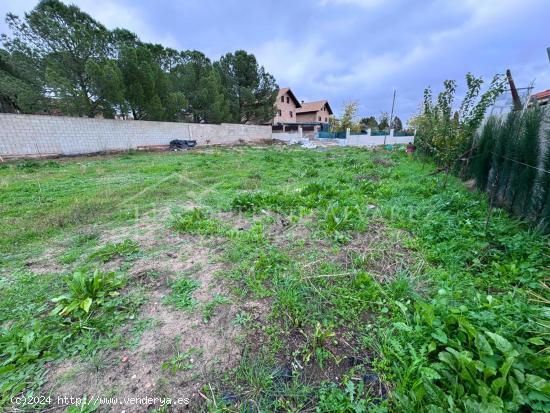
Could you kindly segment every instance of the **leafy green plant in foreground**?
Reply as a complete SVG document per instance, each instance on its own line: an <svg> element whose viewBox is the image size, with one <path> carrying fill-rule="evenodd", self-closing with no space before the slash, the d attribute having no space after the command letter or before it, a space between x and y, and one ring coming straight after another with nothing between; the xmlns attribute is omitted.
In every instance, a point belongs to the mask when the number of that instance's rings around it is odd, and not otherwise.
<svg viewBox="0 0 550 413"><path fill-rule="evenodd" d="M54 315L58 314L62 316L76 315L80 312L87 314L95 307L100 306L107 297L113 297L119 294L115 290L120 288L124 283L123 279L113 272L106 273L96 270L92 273L83 270L79 270L65 280L70 291L51 300L58 305L49 314Z"/></svg>
<svg viewBox="0 0 550 413"><path fill-rule="evenodd" d="M349 206L336 202L329 206L321 220L321 225L332 238L339 241L345 241L347 238L346 231L353 230L359 230L364 229L366 222L362 215L358 206L354 205Z"/></svg>
<svg viewBox="0 0 550 413"><path fill-rule="evenodd" d="M10 402L10 398L24 391L35 392L45 381L45 364L66 357L76 356L85 358L101 349L122 346L124 341L117 331L120 326L134 318L143 302L143 298L137 291L126 294L117 295L115 290L123 285L122 279L109 273L91 272L82 271L67 279L66 285L58 284L57 289L68 288L68 292L59 298L57 310L50 312L46 310L51 306L48 294L34 298L44 298L44 303L37 302L36 306L26 306L27 312L17 308L10 310L4 307L1 315L11 321L3 324L0 330L0 409ZM23 282L19 289L19 281L12 295L3 295L11 304L24 305L29 286L21 275L15 275ZM28 278L35 288L40 288L42 281L34 276ZM66 318L60 315L65 310Z"/></svg>

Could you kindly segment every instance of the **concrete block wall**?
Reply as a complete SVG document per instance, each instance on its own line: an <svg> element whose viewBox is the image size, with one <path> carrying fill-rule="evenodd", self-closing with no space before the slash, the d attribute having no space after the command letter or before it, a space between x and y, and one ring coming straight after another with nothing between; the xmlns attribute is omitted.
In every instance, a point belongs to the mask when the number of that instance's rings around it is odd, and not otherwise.
<svg viewBox="0 0 550 413"><path fill-rule="evenodd" d="M103 151L135 149L139 146L154 145L168 145L172 139L195 139L199 145L228 144L243 142L256 142L266 139L271 139L271 126L230 124L200 124L167 122L97 119L55 116L4 114L0 113L0 156L55 154L69 155L91 153Z"/></svg>

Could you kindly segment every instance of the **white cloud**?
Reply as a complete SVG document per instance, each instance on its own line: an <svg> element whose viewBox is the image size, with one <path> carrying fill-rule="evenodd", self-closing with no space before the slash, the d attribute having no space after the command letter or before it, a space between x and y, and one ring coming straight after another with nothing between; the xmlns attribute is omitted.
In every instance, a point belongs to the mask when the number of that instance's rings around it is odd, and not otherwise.
<svg viewBox="0 0 550 413"><path fill-rule="evenodd" d="M125 28L137 34L140 39L146 42L159 43L172 48L182 48L177 40L173 35L161 33L153 28L144 14L144 9L136 7L133 2L125 4L108 0L65 0L66 4L70 2L78 6L87 13L110 29L118 28Z"/></svg>
<svg viewBox="0 0 550 413"><path fill-rule="evenodd" d="M7 1L0 2L0 33L5 33L7 34L9 30L7 25L5 22L5 17L8 12L10 12L22 18L24 15L24 13L29 11L37 4L37 0L9 0Z"/></svg>
<svg viewBox="0 0 550 413"><path fill-rule="evenodd" d="M267 41L253 51L260 63L265 66L267 70L275 76L282 88L288 86L295 89L298 84L309 89L315 89L322 90L324 86L324 76L333 71L342 70L344 62L339 62L331 53L323 49L323 44L318 37L304 38L297 40L279 38ZM303 96L304 100L311 98ZM300 95L299 90L294 91Z"/></svg>
<svg viewBox="0 0 550 413"><path fill-rule="evenodd" d="M164 33L157 30L148 22L147 16L144 15L144 8L136 6L132 3L125 4L122 2L118 2L107 0L63 0L65 4L74 4L110 29L113 29L118 27L130 30L138 35L143 41L162 44L174 48L182 48L177 39L173 35ZM24 13L32 10L38 2L37 0L11 0L0 3L0 32L6 32L8 29L3 18L7 12L11 12L22 17Z"/></svg>

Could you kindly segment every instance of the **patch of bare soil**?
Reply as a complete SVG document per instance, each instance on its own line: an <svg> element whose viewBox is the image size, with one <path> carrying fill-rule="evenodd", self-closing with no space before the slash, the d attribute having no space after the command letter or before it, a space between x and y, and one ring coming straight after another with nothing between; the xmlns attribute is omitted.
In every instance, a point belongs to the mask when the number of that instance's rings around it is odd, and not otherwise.
<svg viewBox="0 0 550 413"><path fill-rule="evenodd" d="M251 226L252 222L248 218L242 214L237 213L233 212L221 212L216 214L216 218L225 223L229 223L233 229L239 231L243 231L248 230Z"/></svg>
<svg viewBox="0 0 550 413"><path fill-rule="evenodd" d="M374 354L358 351L359 346L352 331L344 327L340 327L334 331L334 336L325 340L321 347L313 347L311 339L313 332L309 330L305 331L297 329L290 331L285 339L285 348L277 356L279 365L274 374L275 378L288 381L295 375L299 376L301 382L310 386L315 387L326 381L343 384L346 377L354 381L363 381L372 397L382 399L386 397L388 387L373 371L372 361L376 358Z"/></svg>
<svg viewBox="0 0 550 413"><path fill-rule="evenodd" d="M262 302L243 302L231 297L230 287L225 280L218 277L217 272L224 270L224 264L215 261L216 250L206 246L206 242L199 237L178 235L158 224L145 222L137 224L139 230L131 233L123 230L105 234L102 241L119 241L125 238L131 238L139 242L142 250L149 253L135 261L130 272L135 283L142 283L149 291L149 299L142 309L142 319L150 319L152 326L143 333L136 347L132 349L109 351L100 363L83 362L78 360L67 360L51 367L46 388L54 396L80 396L84 394L97 396L125 398L167 397L173 400L180 398L190 398L190 407L179 406L168 411L198 411L208 396L208 383L217 382L223 372L235 366L240 359L243 336L243 331L234 321L238 312L245 311L257 320L263 320L268 310ZM193 294L196 304L190 310L178 310L162 302L170 292L170 280L183 273L200 284ZM217 296L227 297L225 301L215 306L207 322L204 316L205 307ZM140 405L123 405L125 412L148 412L154 406ZM99 411L113 411L107 406L101 406Z"/></svg>
<svg viewBox="0 0 550 413"><path fill-rule="evenodd" d="M393 166L394 164L394 163L391 159L380 157L373 159L373 163L387 167Z"/></svg>
<svg viewBox="0 0 550 413"><path fill-rule="evenodd" d="M313 217L303 217L298 223L291 222L283 215L272 213L275 221L270 230L269 237L272 243L278 248L285 250L292 242L302 242L304 251L326 247L328 248L328 243L323 240L313 240L312 231L307 224L313 220Z"/></svg>
<svg viewBox="0 0 550 413"><path fill-rule="evenodd" d="M397 272L405 268L409 267L412 263L411 251L403 246L403 242L407 235L404 231L391 231L380 223L372 222L366 231L355 235L349 244L345 245L341 250L334 258L335 261L340 263L344 268L357 267L358 264L371 274L378 282L384 283L393 280Z"/></svg>
<svg viewBox="0 0 550 413"><path fill-rule="evenodd" d="M49 251L45 254L34 258L29 260L25 263L25 267L34 273L39 274L59 273L64 270L63 266L56 259L56 255L53 251Z"/></svg>
<svg viewBox="0 0 550 413"><path fill-rule="evenodd" d="M362 175L359 175L355 176L355 179L359 181L366 181L379 182L380 180L380 176L376 175L360 174Z"/></svg>

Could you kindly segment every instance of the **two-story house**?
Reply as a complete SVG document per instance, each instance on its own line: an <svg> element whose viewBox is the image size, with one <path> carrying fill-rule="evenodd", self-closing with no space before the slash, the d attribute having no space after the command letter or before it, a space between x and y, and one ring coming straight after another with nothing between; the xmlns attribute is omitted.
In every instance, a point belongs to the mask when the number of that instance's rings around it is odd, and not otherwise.
<svg viewBox="0 0 550 413"><path fill-rule="evenodd" d="M300 102L296 97L290 88L281 88L278 93L277 99L275 104L276 108L276 114L272 121L273 128L279 130L295 130L300 126L306 131L312 131L322 129L323 125L327 125L333 113L328 101L324 100L312 102Z"/></svg>
<svg viewBox="0 0 550 413"><path fill-rule="evenodd" d="M293 93L290 88L281 88L278 93L276 103L276 107L277 111L275 116L273 120L274 125L281 123L281 124L292 123L296 123L296 118L297 110L301 108L301 104L298 100Z"/></svg>
<svg viewBox="0 0 550 413"><path fill-rule="evenodd" d="M333 112L327 100L319 100L321 101L309 102L301 102L301 107L297 109L297 121L301 123L308 123L312 122L324 123L328 123L331 116Z"/></svg>

